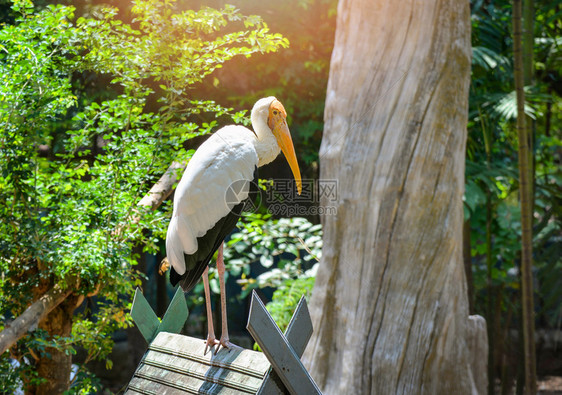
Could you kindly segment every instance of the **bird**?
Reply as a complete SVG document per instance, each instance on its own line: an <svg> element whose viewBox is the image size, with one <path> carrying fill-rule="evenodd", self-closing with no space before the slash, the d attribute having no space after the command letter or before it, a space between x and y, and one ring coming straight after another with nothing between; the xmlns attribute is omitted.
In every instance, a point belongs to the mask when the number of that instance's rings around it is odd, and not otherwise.
<svg viewBox="0 0 562 395"><path fill-rule="evenodd" d="M204 354L217 345L215 355L221 347L229 349L234 345L230 342L227 323L223 249L224 240L235 228L245 204L257 194L258 168L271 162L282 152L286 158L294 177L298 194L302 192L302 180L287 120L287 114L282 102L271 96L256 101L251 112L252 130L240 125L228 125L213 133L196 151L188 163L174 194L172 215L166 235L166 252L170 270L170 283L175 287L178 283L187 293L203 278L208 326ZM216 339L213 326L208 275L209 263L218 250L216 263L220 287L222 330L220 340Z"/></svg>

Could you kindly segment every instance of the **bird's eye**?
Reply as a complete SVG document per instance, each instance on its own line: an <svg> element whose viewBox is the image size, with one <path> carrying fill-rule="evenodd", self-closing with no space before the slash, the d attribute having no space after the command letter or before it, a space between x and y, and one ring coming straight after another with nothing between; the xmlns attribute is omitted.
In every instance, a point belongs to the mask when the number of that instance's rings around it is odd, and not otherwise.
<svg viewBox="0 0 562 395"><path fill-rule="evenodd" d="M277 115L278 113L277 109L276 111L275 109L273 112L274 115Z"/></svg>

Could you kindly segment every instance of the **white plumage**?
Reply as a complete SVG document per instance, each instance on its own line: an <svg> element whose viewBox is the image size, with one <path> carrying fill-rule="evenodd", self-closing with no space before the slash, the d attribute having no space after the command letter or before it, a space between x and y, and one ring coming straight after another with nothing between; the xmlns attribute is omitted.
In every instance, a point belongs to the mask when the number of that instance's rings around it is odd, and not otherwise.
<svg viewBox="0 0 562 395"><path fill-rule="evenodd" d="M181 276L186 270L183 254L193 254L198 248L197 237L201 237L221 219L229 213L233 206L248 198L249 181L252 181L255 168L260 167L274 160L280 152L280 147L277 139L268 125L270 107L276 97L268 97L259 100L253 107L251 117L255 133L243 126L232 125L221 128L199 147L189 162L175 193L172 218L167 232L166 245L168 260L176 272ZM246 181L246 185L236 199L225 199L230 186L242 180Z"/></svg>
<svg viewBox="0 0 562 395"><path fill-rule="evenodd" d="M259 162L258 156L255 146L256 137L253 132L242 126L228 126L219 130L200 146L189 162L175 193L173 214L167 233L166 246L169 262L180 276L185 272L184 254L192 254L198 249L197 237L201 237L223 217L227 215L233 207L248 197L249 183L253 178L253 172ZM234 199L230 198L232 194L227 195L230 186L242 180L246 181L245 188Z"/></svg>
<svg viewBox="0 0 562 395"><path fill-rule="evenodd" d="M172 285L179 283L185 291L189 291L202 275L204 284L208 321L207 347L213 347L218 344L228 349L231 345L228 338L224 277L225 268L222 256L222 245L224 240L236 225L237 217L244 207L241 203L249 197L251 182L257 174L256 169L272 161L283 151L294 174L298 192L302 192L301 178L292 141L286 120L287 115L282 104L272 96L259 100L253 107L251 116L254 132L242 126L228 126L219 130L200 146L189 162L175 192L173 214L168 229L166 241L167 258L172 267L170 278ZM218 251L217 266L221 291L221 309L223 330L220 342L216 341L212 322L208 273L208 264L215 251Z"/></svg>

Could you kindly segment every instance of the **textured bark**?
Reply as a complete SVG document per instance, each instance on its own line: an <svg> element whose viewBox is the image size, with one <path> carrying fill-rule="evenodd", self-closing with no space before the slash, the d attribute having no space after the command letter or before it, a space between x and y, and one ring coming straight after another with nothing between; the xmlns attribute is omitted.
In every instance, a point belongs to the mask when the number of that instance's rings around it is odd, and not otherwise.
<svg viewBox="0 0 562 395"><path fill-rule="evenodd" d="M40 355L36 365L38 376L45 380L35 387L26 390L26 394L41 395L61 394L69 388L72 356L57 348L47 347ZM68 298L51 311L46 318L39 326L46 331L52 336L68 337L71 333L72 327L72 319L73 313L76 307L77 296L73 296Z"/></svg>
<svg viewBox="0 0 562 395"><path fill-rule="evenodd" d="M478 393L475 377L486 377L486 371L473 372L471 350L476 342L485 366L487 345L484 326L471 323L468 313L468 300L462 253L464 166L470 68L470 14L468 1L446 1L340 0L335 45L332 57L325 112L325 128L320 154L320 179L338 180L338 202L321 197L323 206L336 206L337 215L323 217L324 240L323 255L310 305L315 331L304 357L311 374L326 394L457 394Z"/></svg>
<svg viewBox="0 0 562 395"><path fill-rule="evenodd" d="M485 357L488 351L486 320L482 317L477 315L471 315L469 318L467 336L467 346L470 351L470 359L471 371L475 384L476 389L478 394L484 394L487 392L488 382L485 372L487 372L487 360Z"/></svg>
<svg viewBox="0 0 562 395"><path fill-rule="evenodd" d="M465 220L463 227L463 258L466 280L467 278L467 289L469 308L469 314L474 314L474 284L472 272L471 242L471 231L470 220Z"/></svg>
<svg viewBox="0 0 562 395"><path fill-rule="evenodd" d="M13 345L30 330L34 330L39 324L43 320L47 317L49 313L67 298L74 290L78 283L77 278L71 278L67 283L67 287L63 289L59 286L53 287L29 307L19 316L5 327L0 333L0 355Z"/></svg>
<svg viewBox="0 0 562 395"><path fill-rule="evenodd" d="M173 187L180 179L186 166L186 162L173 162L170 166L158 181L153 186L145 196L139 201L138 206L143 207L149 207L152 211L156 210L173 191Z"/></svg>

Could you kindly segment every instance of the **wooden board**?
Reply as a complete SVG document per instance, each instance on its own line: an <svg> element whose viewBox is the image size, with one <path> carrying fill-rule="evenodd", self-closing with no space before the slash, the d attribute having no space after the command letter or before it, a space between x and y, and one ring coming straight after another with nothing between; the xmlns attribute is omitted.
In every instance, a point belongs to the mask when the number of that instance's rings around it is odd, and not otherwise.
<svg viewBox="0 0 562 395"><path fill-rule="evenodd" d="M289 324L284 334L288 342L293 348L297 356L301 357L313 332L313 328L305 297L302 296ZM282 381L279 375L274 369L270 369L268 373L264 379L264 383L258 393L260 395L272 395L285 394L289 393ZM254 290L252 294L252 298L258 297Z"/></svg>
<svg viewBox="0 0 562 395"><path fill-rule="evenodd" d="M263 352L267 357L282 382L292 395L303 394L311 395L314 394L321 394L320 390L301 362L298 354L281 331L255 292L253 291L247 328L254 339L259 345ZM307 338L302 344L299 341L299 347L301 354L312 331L312 326L309 326L310 331L306 330L304 334ZM291 322L291 327L295 326L304 328L308 328L307 324L303 319L301 325L294 321ZM301 299L301 309L304 303L304 299ZM298 313L293 316L298 318Z"/></svg>
<svg viewBox="0 0 562 395"><path fill-rule="evenodd" d="M203 340L161 331L153 341L129 384L126 394L225 394L255 394L262 384L264 376L270 368L270 364L265 355L255 351L236 348L229 350L221 349L216 356L211 351L204 355L205 344Z"/></svg>
<svg viewBox="0 0 562 395"><path fill-rule="evenodd" d="M142 335L149 344L156 336L160 332L179 333L187 318L188 314L187 306L183 290L179 286L161 322L154 312L139 288L136 289L130 314Z"/></svg>

